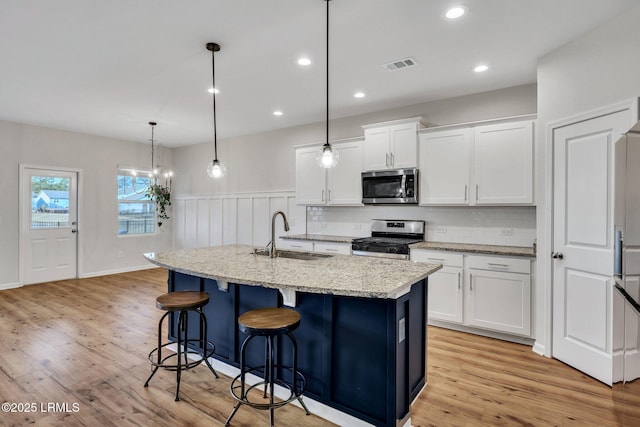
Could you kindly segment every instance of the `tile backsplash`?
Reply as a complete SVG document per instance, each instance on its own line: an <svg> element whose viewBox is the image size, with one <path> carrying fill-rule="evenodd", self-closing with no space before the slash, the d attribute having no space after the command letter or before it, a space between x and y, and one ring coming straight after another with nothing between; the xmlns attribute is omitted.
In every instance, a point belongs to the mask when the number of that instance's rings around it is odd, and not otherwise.
<svg viewBox="0 0 640 427"><path fill-rule="evenodd" d="M536 237L536 207L441 207L397 206L332 207L316 206L308 206L306 212L307 234L317 234L362 237L371 235L371 219L389 219L422 220L426 221L426 240L430 241L515 246L532 246Z"/></svg>

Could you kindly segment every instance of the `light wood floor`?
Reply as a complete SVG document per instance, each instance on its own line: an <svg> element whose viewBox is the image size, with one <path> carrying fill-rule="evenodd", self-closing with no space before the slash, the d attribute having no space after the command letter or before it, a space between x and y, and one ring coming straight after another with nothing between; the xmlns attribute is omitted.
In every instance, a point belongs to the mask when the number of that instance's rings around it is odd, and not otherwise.
<svg viewBox="0 0 640 427"><path fill-rule="evenodd" d="M162 268L88 279L62 281L0 291L0 402L36 403L36 412L0 413L0 425L87 426L222 426L233 405L228 390L230 379L222 376L217 381L203 365L182 375L181 402L174 402L175 373L159 371L146 389L142 386L150 371L146 356L155 343L157 322L162 312L155 308L155 297L166 291L166 273ZM640 389L630 393L618 392L558 362L534 354L529 347L461 333L430 327L428 350L428 385L412 407L413 426L486 426L503 425L526 426L640 426ZM276 411L276 424L283 426L325 426L331 424L315 416L304 416L301 409L290 405ZM234 419L233 426L269 425L267 412L242 408ZM47 403L67 404L69 412L46 411Z"/></svg>

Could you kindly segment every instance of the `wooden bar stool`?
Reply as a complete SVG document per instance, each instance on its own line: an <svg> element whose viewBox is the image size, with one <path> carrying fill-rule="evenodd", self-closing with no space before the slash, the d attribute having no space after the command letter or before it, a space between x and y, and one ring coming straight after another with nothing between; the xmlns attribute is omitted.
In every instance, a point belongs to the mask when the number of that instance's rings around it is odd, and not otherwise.
<svg viewBox="0 0 640 427"><path fill-rule="evenodd" d="M281 407L297 399L308 415L310 414L302 399L302 395L306 387L306 379L297 369L297 343L292 333L300 324L300 316L298 312L287 308L262 308L249 311L238 317L239 330L248 335L241 346L241 359L240 374L233 379L230 389L233 397L237 402L232 412L226 421L225 426L229 426L231 420L241 405L247 405L257 409L270 411L270 426L274 427L274 409ZM245 362L246 347L253 338L260 336L265 337L265 361L264 365L248 368ZM287 335L291 341L293 349L293 367L277 365L275 355L277 337ZM269 398L268 402L250 401L249 392L264 384L263 398L267 398L267 387ZM263 372L264 380L250 386L245 385L245 374ZM274 397L274 388L276 384L289 390L289 395L286 399L275 402ZM287 382L277 376L278 369L291 371L291 383Z"/></svg>
<svg viewBox="0 0 640 427"><path fill-rule="evenodd" d="M179 401L179 389L182 370L187 370L195 367L204 361L217 379L218 375L207 359L214 354L215 346L207 340L207 320L201 308L209 302L209 296L206 292L190 291L178 291L160 295L156 300L156 307L167 312L161 318L158 325L158 345L149 353L148 358L154 368L143 387L148 387L149 382L159 368L177 372L177 381L175 397L175 401ZM163 321L172 313L178 313L177 336L176 342L170 341L162 344L162 329ZM188 315L190 311L198 314L199 321L198 338L188 338ZM170 345L176 345L176 352L163 357L162 349ZM188 346L193 343L198 343L198 351ZM192 360L187 357L196 355Z"/></svg>

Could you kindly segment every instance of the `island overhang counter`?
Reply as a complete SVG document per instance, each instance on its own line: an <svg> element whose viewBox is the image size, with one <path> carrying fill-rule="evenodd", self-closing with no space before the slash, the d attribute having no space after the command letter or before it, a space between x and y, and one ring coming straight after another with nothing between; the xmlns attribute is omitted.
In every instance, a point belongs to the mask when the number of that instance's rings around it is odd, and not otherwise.
<svg viewBox="0 0 640 427"><path fill-rule="evenodd" d="M410 261L339 255L308 260L269 257L255 254L253 247L241 245L224 246L144 254L148 261L168 270L168 291L198 290L210 293L210 302L203 309L208 319L208 339L216 345L214 359L237 368L239 364L240 347L245 337L237 328L237 319L242 313L257 308L287 305L298 311L303 319L294 334L298 343L298 366L308 380L305 397L375 426L395 426L405 424L410 418L410 405L426 383L426 352L427 276L441 268L440 264L414 263ZM265 350L257 344L248 350L247 363L252 366L261 365ZM288 343L284 339L278 352L282 365L290 365ZM174 336L173 323L168 335Z"/></svg>

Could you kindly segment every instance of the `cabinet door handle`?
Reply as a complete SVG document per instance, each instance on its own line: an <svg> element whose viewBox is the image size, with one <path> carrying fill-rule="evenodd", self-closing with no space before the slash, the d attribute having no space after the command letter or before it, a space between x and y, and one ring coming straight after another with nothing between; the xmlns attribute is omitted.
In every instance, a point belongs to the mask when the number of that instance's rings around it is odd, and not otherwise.
<svg viewBox="0 0 640 427"><path fill-rule="evenodd" d="M325 248L325 251L328 252L338 252L338 250L333 248Z"/></svg>
<svg viewBox="0 0 640 427"><path fill-rule="evenodd" d="M395 161L394 154L392 153L390 153L390 160L391 166L394 166Z"/></svg>
<svg viewBox="0 0 640 427"><path fill-rule="evenodd" d="M492 263L488 263L489 266L494 267L504 268L508 268L509 266L508 264L504 264Z"/></svg>
<svg viewBox="0 0 640 427"><path fill-rule="evenodd" d="M470 287L470 291L474 290L473 289L473 280L471 272L469 276L470 280L469 279Z"/></svg>
<svg viewBox="0 0 640 427"><path fill-rule="evenodd" d="M325 200L325 191L323 188L322 192L322 196L321 201L324 202Z"/></svg>
<svg viewBox="0 0 640 427"><path fill-rule="evenodd" d="M476 192L475 197L476 201L478 201L479 187L478 183L477 185L476 183Z"/></svg>
<svg viewBox="0 0 640 427"><path fill-rule="evenodd" d="M462 289L461 288L461 273L459 272L457 273L458 279L458 290Z"/></svg>
<svg viewBox="0 0 640 427"><path fill-rule="evenodd" d="M387 153L385 153L385 159L386 157L385 165L388 166L389 166L389 154Z"/></svg>
<svg viewBox="0 0 640 427"><path fill-rule="evenodd" d="M437 261L443 261L446 259L438 258L427 258L428 260Z"/></svg>
<svg viewBox="0 0 640 427"><path fill-rule="evenodd" d="M331 189L329 189L328 192L328 200L330 203L331 199Z"/></svg>
<svg viewBox="0 0 640 427"><path fill-rule="evenodd" d="M467 202L468 200L468 185L465 184L464 191L464 202Z"/></svg>

